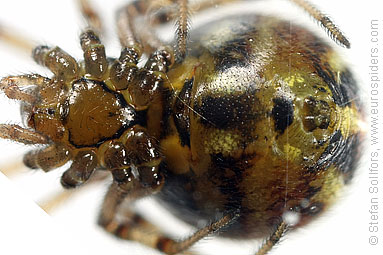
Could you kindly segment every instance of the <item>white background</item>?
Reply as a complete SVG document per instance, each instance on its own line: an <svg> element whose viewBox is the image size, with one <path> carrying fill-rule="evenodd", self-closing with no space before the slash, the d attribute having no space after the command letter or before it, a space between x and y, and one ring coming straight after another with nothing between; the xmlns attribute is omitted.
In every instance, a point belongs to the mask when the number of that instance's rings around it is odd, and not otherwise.
<svg viewBox="0 0 383 255"><path fill-rule="evenodd" d="M107 235L96 226L97 210L102 200L106 184L86 189L58 209L50 217L32 201L42 200L59 191L59 172L46 174L21 168L16 176L8 179L0 173L0 254L114 254L157 254L155 251L131 242L117 240ZM355 180L335 208L314 223L286 237L282 243L270 254L308 254L312 255L327 254L383 254L383 224L380 224L380 244L374 247L368 244L369 202L367 171L369 158L367 156L361 163ZM35 0L31 1L23 0L2 1L0 3L0 24L5 23L41 44L58 45L77 58L82 57L78 39L83 23L74 1ZM370 19L380 19L381 29L383 24L382 3L378 0L352 1L342 0L320 0L313 1L321 10L330 15L349 38L352 44L352 50L339 49L347 58L359 79L363 89L368 93L367 80L370 50L369 37ZM0 43L0 78L7 75L34 72L49 75L48 71L38 67L29 59L27 55ZM210 237L194 247L203 254L252 254L258 244L250 242L223 241ZM94 2L105 20L108 28L107 41L108 55L118 56L119 48L114 31L113 20L113 13L124 1L120 0L108 1L95 0ZM263 10L267 8L281 15L297 18L300 23L312 25L312 20L285 1L263 1L267 3L254 6L255 10ZM21 156L29 147L14 144L8 141L0 141L0 169L7 168L15 162L20 162ZM193 231L186 228L179 229L176 220L167 217L148 200L142 203L141 209L145 210L164 225L173 233L179 232L181 236ZM19 110L17 102L11 102L1 95L0 100L0 123L20 123ZM362 100L368 105L367 97L361 92ZM383 44L380 45L380 60L383 56ZM383 185L379 200L382 206L383 192ZM313 24L320 35L325 33ZM229 8L230 12L235 12L236 8ZM382 43L383 36L379 36Z"/></svg>

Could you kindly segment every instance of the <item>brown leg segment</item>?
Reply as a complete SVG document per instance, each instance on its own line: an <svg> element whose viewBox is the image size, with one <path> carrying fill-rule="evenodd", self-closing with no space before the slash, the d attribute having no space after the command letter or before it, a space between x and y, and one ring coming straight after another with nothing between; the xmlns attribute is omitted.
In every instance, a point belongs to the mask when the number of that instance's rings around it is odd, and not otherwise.
<svg viewBox="0 0 383 255"><path fill-rule="evenodd" d="M175 1L181 1L179 0L171 0L168 6L164 5L159 7L169 7L167 8L163 8L156 12L154 12L156 10L151 10L153 13L147 16L150 18L149 25L150 26L155 26L165 24L175 19L176 15L182 10L176 8L174 4ZM240 2L242 0L211 0L207 1L198 1L197 3L193 2L188 4L188 9L191 14L197 13L204 10L218 6L222 5L236 2Z"/></svg>
<svg viewBox="0 0 383 255"><path fill-rule="evenodd" d="M74 196L79 195L79 189L74 190L72 189L64 189L57 194L50 197L38 203L41 208L47 213L50 214L59 207L65 205L65 203L69 200ZM85 192L91 185L98 184L109 179L110 175L108 172L103 171L99 171L94 174L93 174L87 183L87 186L81 186L85 188L81 189L80 187L80 192L83 191Z"/></svg>
<svg viewBox="0 0 383 255"><path fill-rule="evenodd" d="M92 30L90 29L83 32L80 37L80 41L82 49L84 53L85 72L90 75L96 79L103 79L106 74L108 68L108 64L107 60L104 46L101 42L97 34Z"/></svg>
<svg viewBox="0 0 383 255"><path fill-rule="evenodd" d="M65 82L69 82L79 78L79 67L75 59L67 53L58 47L51 48L46 46L38 46L32 51L32 56L36 63L46 67L55 75L57 79Z"/></svg>
<svg viewBox="0 0 383 255"><path fill-rule="evenodd" d="M330 35L331 38L336 42L347 48L350 48L350 43L345 36L333 22L334 21L331 21L329 17L325 15L308 2L304 0L289 0L294 3L298 6L303 9L311 16L321 24Z"/></svg>
<svg viewBox="0 0 383 255"><path fill-rule="evenodd" d="M157 249L167 254L176 254L186 250L187 249L198 241L219 230L236 220L239 216L237 212L233 212L223 216L223 217L218 220L207 226L199 230L192 235L186 239L179 241L175 241L171 239L163 238L163 237L158 239L156 246Z"/></svg>
<svg viewBox="0 0 383 255"><path fill-rule="evenodd" d="M12 177L19 174L23 173L25 169L25 166L21 160L12 160L14 161L7 162L6 161L4 165L3 162L0 167L1 168L0 170L4 175L8 177Z"/></svg>
<svg viewBox="0 0 383 255"><path fill-rule="evenodd" d="M137 214L131 213L123 214L127 219L123 222L119 222L117 219L119 205L126 199L135 200L141 196L140 192L135 192L128 197L126 192L119 188L118 184L114 183L110 188L105 198L99 220L99 224L107 231L122 239L137 241L143 244L158 250L167 254L176 254L184 251L201 239L219 230L232 222L238 217L238 213L234 212L226 215L209 225L199 230L189 237L180 241L176 241L160 233L157 228Z"/></svg>
<svg viewBox="0 0 383 255"><path fill-rule="evenodd" d="M34 131L20 127L19 125L9 124L0 124L0 138L3 139L9 139L14 141L17 142L25 144L48 144L49 141L48 138Z"/></svg>
<svg viewBox="0 0 383 255"><path fill-rule="evenodd" d="M116 228L115 225L119 225L115 221L115 217L118 213L119 207L124 200L129 200L133 201L146 195L142 190L136 182L130 182L129 185L130 192L125 188L121 188L119 184L115 182L113 182L105 196L99 218L98 223L109 232L114 232Z"/></svg>
<svg viewBox="0 0 383 255"><path fill-rule="evenodd" d="M81 34L80 39L81 46L84 53L85 73L96 79L103 79L106 73L108 68L108 64L106 56L105 49L104 45L100 42L99 36L102 32L102 23L100 17L92 7L88 0L78 0L80 7L82 13L87 22L88 28Z"/></svg>
<svg viewBox="0 0 383 255"><path fill-rule="evenodd" d="M177 29L176 30L176 36L177 42L175 48L175 53L176 61L178 62L182 62L182 61L186 55L187 46L187 42L189 30L189 16L190 16L188 4L188 0L179 0L177 1L179 10L178 14L178 18L176 24Z"/></svg>
<svg viewBox="0 0 383 255"><path fill-rule="evenodd" d="M308 2L304 0L289 0L307 12L311 16L321 24L324 28L329 33L331 38L336 42L347 48L350 48L350 43L345 36L329 18L329 17L325 15ZM152 27L153 26L163 24L168 22L174 19L178 10L174 8L167 8L148 16L150 16L150 21L148 26ZM202 1L197 3L191 4L189 10L193 13L197 13L200 11L214 7L214 6L243 1L244 0L212 0L208 1ZM176 0L172 0L173 2Z"/></svg>
<svg viewBox="0 0 383 255"><path fill-rule="evenodd" d="M25 165L32 169L42 168L41 169L47 172L48 171L57 168L63 165L70 160L70 155L68 150L64 147L59 145L53 144L43 149L31 151L26 154L25 155L23 160Z"/></svg>
<svg viewBox="0 0 383 255"><path fill-rule="evenodd" d="M39 98L35 95L33 95L20 89L20 87L23 87L31 85L35 85L39 87L43 87L48 85L50 83L50 79L37 74L26 74L28 75L10 76L6 77L0 80L0 90L4 91L5 94L8 98L18 100L24 101L32 104L36 102Z"/></svg>
<svg viewBox="0 0 383 255"><path fill-rule="evenodd" d="M139 9L137 9L136 5L136 1L133 1L133 2L122 8L118 11L117 20L117 24L118 32L120 43L124 48L135 47L137 47L142 48L142 47L137 37L137 33L134 20L139 14Z"/></svg>
<svg viewBox="0 0 383 255"><path fill-rule="evenodd" d="M79 186L86 182L90 177L95 170L98 164L97 160L97 156L95 152L91 151L80 151L75 157L72 164L68 170L64 172L61 178L61 183L64 188L74 188Z"/></svg>
<svg viewBox="0 0 383 255"><path fill-rule="evenodd" d="M26 38L21 36L21 32L20 34L13 32L14 30L1 24L0 25L0 40L4 42L13 47L15 47L21 50L29 55L35 47L36 46L33 42L33 40Z"/></svg>
<svg viewBox="0 0 383 255"><path fill-rule="evenodd" d="M99 16L95 10L92 7L88 0L78 0L80 6L81 12L83 16L86 20L88 27L100 34L103 32L103 28L101 20Z"/></svg>
<svg viewBox="0 0 383 255"><path fill-rule="evenodd" d="M165 43L160 39L158 37L152 28L153 25L148 18L144 18L144 22L141 29L137 29L137 25L135 22L138 17L150 17L150 12L155 10L154 6L162 6L152 0L147 0L141 1L137 0L130 3L121 9L117 21L121 44L124 46L135 43L139 41L142 45L144 52L148 54L158 49L165 49ZM179 17L177 21L177 29L176 33L177 37L177 42L176 49L177 55L176 59L182 60L186 53L186 45L189 28L188 21L189 12L188 11L188 0L173 0L162 3L165 6L173 4L175 1L179 7Z"/></svg>
<svg viewBox="0 0 383 255"><path fill-rule="evenodd" d="M268 239L265 240L265 241L259 249L255 254L256 255L264 255L268 253L280 240L286 232L288 229L288 224L283 221L281 221L281 222L277 227L275 230Z"/></svg>
<svg viewBox="0 0 383 255"><path fill-rule="evenodd" d="M141 29L137 29L136 19L141 16L142 17L146 15L148 10L150 7L152 0L146 0L142 1L138 0L135 0L125 6L119 10L117 19L117 23L121 45L124 47L132 47L135 45L141 45L144 52L148 54L158 49L163 49L165 45L156 35L155 33L147 22L144 22Z"/></svg>

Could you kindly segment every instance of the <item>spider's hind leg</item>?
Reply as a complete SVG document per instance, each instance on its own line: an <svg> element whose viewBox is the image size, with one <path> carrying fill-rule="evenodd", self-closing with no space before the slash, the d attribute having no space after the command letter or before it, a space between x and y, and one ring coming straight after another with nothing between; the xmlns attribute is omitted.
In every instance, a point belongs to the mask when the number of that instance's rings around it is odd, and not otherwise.
<svg viewBox="0 0 383 255"><path fill-rule="evenodd" d="M330 36L334 41L347 48L350 48L351 45L347 38L327 15L323 14L322 12L305 0L289 0L292 2L296 4L296 5L304 10L312 17L321 24L322 27L328 32Z"/></svg>
<svg viewBox="0 0 383 255"><path fill-rule="evenodd" d="M281 221L276 227L270 236L264 241L262 245L257 251L255 254L256 255L265 255L276 245L289 229L289 226L285 221L281 220Z"/></svg>
<svg viewBox="0 0 383 255"><path fill-rule="evenodd" d="M118 220L118 210L121 203L128 198L135 200L142 196L140 188L134 189L128 194L120 188L118 184L113 183L106 195L102 208L99 220L99 224L107 231L118 237L123 239L137 241L145 245L158 250L166 254L177 254L185 251L191 246L203 238L223 228L237 219L239 213L233 212L227 214L210 224L198 230L193 234L185 239L179 240L175 240L166 236L162 233L153 225L137 214L129 211L124 213L123 220Z"/></svg>

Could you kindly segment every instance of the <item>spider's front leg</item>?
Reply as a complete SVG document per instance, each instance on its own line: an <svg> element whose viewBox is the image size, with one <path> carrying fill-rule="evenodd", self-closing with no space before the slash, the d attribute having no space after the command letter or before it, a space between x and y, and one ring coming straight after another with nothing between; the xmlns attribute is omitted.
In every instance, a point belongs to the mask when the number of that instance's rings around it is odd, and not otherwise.
<svg viewBox="0 0 383 255"><path fill-rule="evenodd" d="M39 87L47 86L49 84L50 80L37 74L27 74L29 75L10 76L0 79L0 88L9 99L18 100L22 101L29 104L33 104L39 100L39 96L35 93L29 92L21 89L27 86L33 84ZM15 124L0 124L0 138L5 139L9 139L18 142L26 144L47 144L49 140L46 136L33 130L27 129Z"/></svg>

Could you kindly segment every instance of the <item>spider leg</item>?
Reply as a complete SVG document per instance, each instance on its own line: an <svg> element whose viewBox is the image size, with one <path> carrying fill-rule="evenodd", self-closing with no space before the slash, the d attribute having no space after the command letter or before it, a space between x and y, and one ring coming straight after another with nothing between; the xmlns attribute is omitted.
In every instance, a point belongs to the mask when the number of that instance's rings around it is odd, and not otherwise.
<svg viewBox="0 0 383 255"><path fill-rule="evenodd" d="M188 0L178 0L177 3L179 8L178 17L176 24L177 29L176 30L176 39L175 52L176 62L180 62L185 58L187 49L187 43L190 26L189 25L189 16L190 16L188 4Z"/></svg>
<svg viewBox="0 0 383 255"><path fill-rule="evenodd" d="M61 183L64 188L73 188L77 187L81 185L88 180L96 168L98 163L97 160L97 156L95 152L91 151L80 151L75 157L72 164L69 169L64 172L61 178Z"/></svg>
<svg viewBox="0 0 383 255"><path fill-rule="evenodd" d="M35 43L32 42L33 40L23 37L18 33L15 33L14 30L1 24L0 25L0 41L2 41L13 47L17 48L21 50L29 55L35 47Z"/></svg>
<svg viewBox="0 0 383 255"><path fill-rule="evenodd" d="M331 38L336 42L347 48L350 48L350 43L346 37L334 23L329 17L324 14L308 2L304 0L289 0L304 10L312 17L321 24L324 28L330 35ZM150 25L154 26L166 23L174 19L178 10L174 8L164 8L157 12L154 12L150 17ZM203 10L211 8L215 6L220 5L231 3L245 1L243 0L211 0L209 1L203 1L191 4L189 9L192 13L196 13ZM172 0L173 2L176 0Z"/></svg>
<svg viewBox="0 0 383 255"><path fill-rule="evenodd" d="M324 28L330 35L331 38L336 42L347 48L350 48L350 43L343 33L341 32L337 26L333 23L328 16L324 14L308 2L304 0L289 0L304 10L311 16L321 24Z"/></svg>
<svg viewBox="0 0 383 255"><path fill-rule="evenodd" d="M23 169L24 171L25 166L22 162L21 160L13 160L9 162L7 162L4 164L2 163L0 167L0 171L6 176L8 177L12 177L21 173L22 172L21 169Z"/></svg>
<svg viewBox="0 0 383 255"><path fill-rule="evenodd" d="M85 68L85 72L96 79L103 79L106 74L108 68L108 64L107 60L104 46L97 35L93 30L89 29L81 33L80 40L81 46L84 53Z"/></svg>
<svg viewBox="0 0 383 255"><path fill-rule="evenodd" d="M32 104L39 100L37 96L22 90L19 88L31 85L35 85L41 87L48 85L50 83L50 79L37 74L28 74L26 75L10 76L2 78L0 81L0 90L4 91L6 96L11 99L24 101Z"/></svg>
<svg viewBox="0 0 383 255"><path fill-rule="evenodd" d="M127 200L135 200L139 198L143 195L139 190L133 191L129 194L124 191L115 183L113 183L106 194L99 220L99 224L107 231L122 239L132 240L137 241L147 246L151 247L167 254L176 254L184 251L201 239L219 230L234 221L238 216L237 212L230 213L205 227L200 229L186 239L178 241L172 239L159 232L155 226L148 222L140 216L134 213L129 213L124 215L126 220L122 222L117 220L118 210L121 203Z"/></svg>
<svg viewBox="0 0 383 255"><path fill-rule="evenodd" d="M46 172L53 169L57 168L63 165L70 160L70 156L68 150L63 146L53 144L45 148L37 150L33 150L24 155L23 161L26 166L32 169L36 169L40 168Z"/></svg>
<svg viewBox="0 0 383 255"><path fill-rule="evenodd" d="M92 175L88 182L86 186L82 186L76 189L77 190L69 189L64 189L59 192L59 193L44 200L38 203L41 208L47 213L50 214L59 207L72 198L72 196L75 196L79 194L78 189L81 191L79 192L84 191L92 185L97 184L106 180L110 177L109 173L108 173L104 171L98 171L93 174Z"/></svg>
<svg viewBox="0 0 383 255"><path fill-rule="evenodd" d="M101 19L96 12L92 7L88 0L78 0L80 7L81 11L87 22L88 27L80 36L80 43L83 51L85 66L85 73L96 79L104 79L108 68L108 63L105 51L105 47L101 42L99 38L99 34L103 32Z"/></svg>
<svg viewBox="0 0 383 255"><path fill-rule="evenodd" d="M175 1L180 1L178 0L170 0L165 4L159 5L148 11L152 12L146 17L150 20L148 22L150 27L154 27L160 25L162 25L174 20L177 15L181 10L174 5ZM197 13L204 10L212 8L218 5L228 4L229 3L239 2L242 0L212 0L208 1L200 1L196 2L188 3L188 11L193 14Z"/></svg>
<svg viewBox="0 0 383 255"><path fill-rule="evenodd" d="M48 68L55 76L56 80L61 80L65 82L69 82L74 80L79 77L79 67L77 62L74 58L64 51L58 47L53 47L53 48L46 46L38 46L32 51L32 56L36 63Z"/></svg>
<svg viewBox="0 0 383 255"><path fill-rule="evenodd" d="M289 225L285 222L282 220L270 236L266 239L262 245L257 251L255 254L256 255L264 255L268 253L280 240L284 235L288 229Z"/></svg>
<svg viewBox="0 0 383 255"><path fill-rule="evenodd" d="M0 124L0 138L3 139L9 139L14 141L17 142L25 144L48 144L49 141L47 137L40 134L34 131L24 128L20 127L19 125L11 124Z"/></svg>
<svg viewBox="0 0 383 255"><path fill-rule="evenodd" d="M88 27L95 31L99 34L102 34L103 32L103 26L100 18L98 14L92 7L88 0L78 0L78 3L80 7L81 12L87 23Z"/></svg>
<svg viewBox="0 0 383 255"><path fill-rule="evenodd" d="M136 21L138 17L144 17L153 9L153 5L158 5L154 1L150 0L143 1L135 0L125 6L119 10L119 14L117 19L117 23L121 45L124 47L141 44L144 52L148 54L158 49L165 49L165 43L159 38L151 27L148 19L144 19L142 26L139 30ZM179 7L179 18L177 24L177 41L176 50L177 54L176 59L182 59L186 52L186 44L189 27L188 24L188 13L187 0L176 0ZM163 4L166 5L173 3L169 1Z"/></svg>
<svg viewBox="0 0 383 255"><path fill-rule="evenodd" d="M145 54L149 54L157 49L161 49L165 48L165 43L160 39L158 37L151 28L146 19L145 18L141 29L141 26L139 30L136 22L137 18L145 16L150 8L151 4L155 1L151 0L146 0L142 1L138 0L135 0L124 6L118 11L117 20L117 26L121 45L126 48L127 47L131 47L139 44Z"/></svg>

